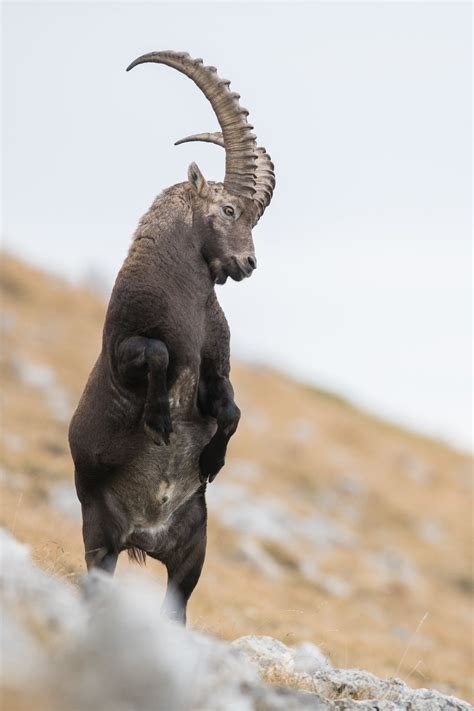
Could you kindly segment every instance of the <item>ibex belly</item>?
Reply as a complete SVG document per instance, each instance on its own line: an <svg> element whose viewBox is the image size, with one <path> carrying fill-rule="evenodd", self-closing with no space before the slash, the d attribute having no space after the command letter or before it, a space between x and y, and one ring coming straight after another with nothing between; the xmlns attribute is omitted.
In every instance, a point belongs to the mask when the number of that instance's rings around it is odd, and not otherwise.
<svg viewBox="0 0 474 711"><path fill-rule="evenodd" d="M136 546L145 550L155 550L165 536L173 519L173 515L200 487L199 457L204 447L214 434L216 428L215 419L202 417L196 406L196 376L187 369L180 375L169 394L173 431L168 445L155 443L141 430L137 436L135 446L136 455L110 487L109 493L126 517L128 529L125 534L124 546Z"/></svg>

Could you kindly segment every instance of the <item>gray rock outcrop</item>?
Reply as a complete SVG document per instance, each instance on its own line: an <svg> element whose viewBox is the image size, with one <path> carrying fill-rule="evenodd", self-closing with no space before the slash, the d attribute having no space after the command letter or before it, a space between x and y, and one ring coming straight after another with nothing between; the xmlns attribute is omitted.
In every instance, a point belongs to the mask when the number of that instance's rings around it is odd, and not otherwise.
<svg viewBox="0 0 474 711"><path fill-rule="evenodd" d="M0 530L1 563L0 582L2 620L1 633L1 685L11 694L20 689L22 699L30 699L32 709L38 693L56 710L147 711L296 711L303 708L318 711L356 709L386 711L466 711L472 707L465 702L429 689L412 689L398 679L381 679L365 671L333 669L323 653L309 641L290 648L272 637L247 636L228 643L168 623L159 616L160 590L143 579L135 578L118 582L98 573L83 579L79 590L42 571L32 563L27 547L17 541L8 531Z"/></svg>

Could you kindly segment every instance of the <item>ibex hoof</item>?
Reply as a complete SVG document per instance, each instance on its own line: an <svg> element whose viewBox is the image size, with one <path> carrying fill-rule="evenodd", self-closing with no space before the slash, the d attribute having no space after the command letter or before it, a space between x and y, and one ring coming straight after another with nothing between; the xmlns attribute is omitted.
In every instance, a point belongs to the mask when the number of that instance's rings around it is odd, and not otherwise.
<svg viewBox="0 0 474 711"><path fill-rule="evenodd" d="M200 471L200 481L203 483L208 482L212 482L224 465L225 459L217 458L205 447L201 454L199 461Z"/></svg>
<svg viewBox="0 0 474 711"><path fill-rule="evenodd" d="M167 415L158 415L153 418L153 420L145 421L144 426L145 431L155 444L159 445L163 444L168 445L170 442L170 434L172 430L171 418Z"/></svg>

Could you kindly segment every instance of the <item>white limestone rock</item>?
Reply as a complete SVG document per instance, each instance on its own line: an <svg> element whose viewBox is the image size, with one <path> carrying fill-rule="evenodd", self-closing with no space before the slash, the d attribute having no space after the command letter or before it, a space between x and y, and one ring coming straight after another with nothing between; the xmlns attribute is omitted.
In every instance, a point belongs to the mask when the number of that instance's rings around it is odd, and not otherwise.
<svg viewBox="0 0 474 711"><path fill-rule="evenodd" d="M27 546L20 543L7 531L0 529L1 564L0 569L0 602L3 615L2 650L7 650L0 665L0 683L5 687L20 689L23 697L30 696L32 709L38 696L49 701L49 708L56 711L100 709L104 711L242 711L345 711L351 709L387 711L468 711L469 704L432 690L413 690L398 679L380 679L365 671L332 669L324 654L309 641L290 647L270 637L245 636L230 644L169 623L158 615L162 592L157 586L138 577L115 580L104 574L95 573L83 579L82 592L40 570L32 563ZM271 685L262 680L262 674L278 670L285 685Z"/></svg>

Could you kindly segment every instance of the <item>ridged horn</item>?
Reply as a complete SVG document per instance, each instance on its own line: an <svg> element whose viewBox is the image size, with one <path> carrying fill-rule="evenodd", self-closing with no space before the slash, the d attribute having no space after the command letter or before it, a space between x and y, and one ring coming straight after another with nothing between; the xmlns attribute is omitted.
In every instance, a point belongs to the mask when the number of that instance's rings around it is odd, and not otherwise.
<svg viewBox="0 0 474 711"><path fill-rule="evenodd" d="M258 213L257 222L271 201L276 183L274 165L269 154L268 155L264 147L257 147L256 191L253 197L258 206Z"/></svg>
<svg viewBox="0 0 474 711"><path fill-rule="evenodd" d="M255 197L256 189L257 161L256 138L252 131L253 127L247 121L248 111L240 106L239 101L240 96L229 89L230 82L219 77L215 67L203 65L203 59L192 59L188 53L169 51L160 51L146 54L137 58L127 67L127 71L140 64L151 62L163 64L174 68L192 79L211 103L222 131L223 142L226 152L226 164L224 186L231 194L251 198Z"/></svg>
<svg viewBox="0 0 474 711"><path fill-rule="evenodd" d="M214 132L212 133L206 132L204 133L196 134L188 136L179 140L174 143L174 145L179 145L188 142L198 141L205 142L213 143L220 146L225 148L223 136L221 132Z"/></svg>
<svg viewBox="0 0 474 711"><path fill-rule="evenodd" d="M270 203L276 183L273 163L263 147L257 147L256 151L257 157L256 170L255 174L256 178L255 193L252 198L257 202L258 216L256 222L261 216ZM188 136L175 142L176 146L187 142L198 141L213 143L225 148L224 139L222 133L218 132L211 133L207 132Z"/></svg>

